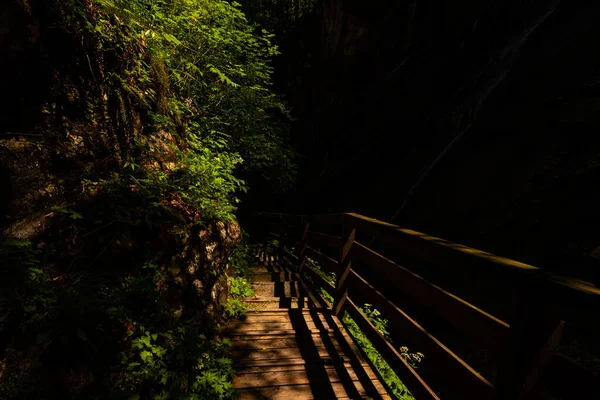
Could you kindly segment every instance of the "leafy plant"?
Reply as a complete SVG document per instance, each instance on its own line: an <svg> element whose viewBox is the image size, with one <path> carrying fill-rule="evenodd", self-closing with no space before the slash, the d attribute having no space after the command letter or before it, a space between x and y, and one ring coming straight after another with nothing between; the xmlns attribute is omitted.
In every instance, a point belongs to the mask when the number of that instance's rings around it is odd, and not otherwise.
<svg viewBox="0 0 600 400"><path fill-rule="evenodd" d="M246 278L242 277L229 277L230 287L230 293L231 297L239 299L240 298L249 298L254 296L254 291L250 282L248 282Z"/></svg>
<svg viewBox="0 0 600 400"><path fill-rule="evenodd" d="M238 299L233 299L229 298L227 302L225 309L226 314L228 318L244 317L247 315L248 305L242 301Z"/></svg>
<svg viewBox="0 0 600 400"><path fill-rule="evenodd" d="M343 319L344 324L354 339L365 353L391 389L396 397L402 400L413 400L414 398L410 393L406 387L398 377L393 370L360 329L354 320L346 314Z"/></svg>
<svg viewBox="0 0 600 400"><path fill-rule="evenodd" d="M248 238L245 236L242 243L237 247L233 250L229 260L230 260L231 265L238 275L239 276L247 276L250 272L250 268L254 263L254 257L257 251L256 246L248 244Z"/></svg>

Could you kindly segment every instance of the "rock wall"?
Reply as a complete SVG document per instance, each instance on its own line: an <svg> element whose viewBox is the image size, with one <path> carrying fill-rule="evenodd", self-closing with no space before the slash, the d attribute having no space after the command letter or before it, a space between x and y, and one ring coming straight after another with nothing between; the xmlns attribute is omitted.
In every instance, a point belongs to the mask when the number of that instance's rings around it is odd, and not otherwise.
<svg viewBox="0 0 600 400"><path fill-rule="evenodd" d="M169 275L173 278L165 288L168 298L176 304L182 305L180 310L182 314L194 315L199 312L204 317L209 317L213 320L220 319L223 313L223 307L227 301L229 290L229 283L228 278L234 274L229 262L229 257L233 248L240 244L242 237L241 227L235 222L224 223L222 222L210 223L205 229L194 225L184 237L182 251L173 258L170 266L166 267Z"/></svg>
<svg viewBox="0 0 600 400"><path fill-rule="evenodd" d="M599 33L596 21L600 16L600 5L552 0L493 2L468 0L451 4L429 1L384 2L378 3L324 1L318 60L307 71L295 71L303 77L300 84L291 86L292 100L301 105L295 137L306 157L299 191L290 200L291 208L304 213L350 211L362 213L521 260L578 275L575 265L600 244L595 206L600 199L598 176L597 130L600 120L597 115L599 56L593 49Z"/></svg>

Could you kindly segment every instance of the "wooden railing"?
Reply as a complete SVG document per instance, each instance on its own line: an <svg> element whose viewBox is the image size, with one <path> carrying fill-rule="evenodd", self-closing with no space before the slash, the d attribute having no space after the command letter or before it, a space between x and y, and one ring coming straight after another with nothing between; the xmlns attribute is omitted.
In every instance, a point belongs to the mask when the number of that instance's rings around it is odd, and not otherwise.
<svg viewBox="0 0 600 400"><path fill-rule="evenodd" d="M270 230L281 242L297 248L299 277L305 281L309 277L333 297L332 313L338 316L348 313L403 382L417 399L437 399L444 395L452 398L469 399L532 399L538 397L545 382L550 384L555 391L568 394L563 398L599 398L593 374L557 351L566 321L583 321L598 318L600 307L600 290L591 284L575 280L550 276L538 268L353 213L307 216L261 213L261 217L271 221ZM393 250L429 267L464 276L485 276L510 286L506 296L495 301L512 304L510 317L505 322L417 274L414 269L399 264L358 242L357 235L373 237ZM411 303L447 322L466 341L497 355L493 373L482 374L435 336L417 321L422 315L409 315ZM425 355L427 368L414 370L397 349L370 321L358 307L369 302L388 319L388 329L396 343L409 343ZM334 286L308 265L307 259L316 261L322 270L337 274Z"/></svg>

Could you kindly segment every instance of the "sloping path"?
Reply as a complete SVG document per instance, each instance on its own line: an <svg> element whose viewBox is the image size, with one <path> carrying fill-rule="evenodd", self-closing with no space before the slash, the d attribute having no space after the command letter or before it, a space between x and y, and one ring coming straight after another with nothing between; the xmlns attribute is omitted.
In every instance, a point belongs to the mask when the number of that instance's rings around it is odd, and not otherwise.
<svg viewBox="0 0 600 400"><path fill-rule="evenodd" d="M312 296L304 290L296 275L274 265L272 259L265 263L264 256L261 265L254 267L250 278L257 297L243 300L250 306L246 320L229 321L225 333L232 341L234 365L237 373L233 386L240 391L239 399L341 399L378 398L391 399L381 383L336 317L329 310L309 300Z"/></svg>

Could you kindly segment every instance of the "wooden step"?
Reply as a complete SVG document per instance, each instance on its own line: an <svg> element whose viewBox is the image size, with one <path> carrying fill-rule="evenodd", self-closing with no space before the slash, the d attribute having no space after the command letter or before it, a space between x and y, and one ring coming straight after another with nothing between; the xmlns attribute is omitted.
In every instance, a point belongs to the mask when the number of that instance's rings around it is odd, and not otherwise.
<svg viewBox="0 0 600 400"><path fill-rule="evenodd" d="M270 361L291 358L315 359L324 358L330 358L334 359L345 356L342 350L339 346L299 346L295 345L294 347L280 348L246 349L233 350L232 353L234 358L238 363L242 364L249 361L270 360Z"/></svg>
<svg viewBox="0 0 600 400"><path fill-rule="evenodd" d="M296 384L306 384L311 382L352 382L360 387L361 392L364 390L356 374L349 363L340 363L332 365L316 364L310 364L308 366L293 366L270 368L255 368L238 370L234 379L234 387L239 388L286 385L293 381ZM309 378L309 374L314 375Z"/></svg>
<svg viewBox="0 0 600 400"><path fill-rule="evenodd" d="M346 356L336 355L333 357L322 356L322 357L317 356L311 357L294 357L274 359L261 359L255 360L249 359L242 362L235 361L231 366L236 370L245 370L251 368L267 368L278 367L297 366L301 365L309 368L311 365L318 364L332 365L342 363L348 363L352 360Z"/></svg>
<svg viewBox="0 0 600 400"><path fill-rule="evenodd" d="M275 265L271 266L265 265L258 265L250 267L250 273L274 273L272 272L279 273L286 272L286 271L282 269L282 267Z"/></svg>
<svg viewBox="0 0 600 400"><path fill-rule="evenodd" d="M306 346L311 346L324 347L332 345L338 348L340 346L337 340L334 336L327 332L319 333L307 335L275 335L264 337L255 335L237 339L231 342L232 350L259 350L270 349L287 348L297 346L301 347Z"/></svg>
<svg viewBox="0 0 600 400"><path fill-rule="evenodd" d="M300 334L303 335L311 335L330 334L334 334L334 330L330 329L324 330L323 329L319 330L308 330L304 332L298 332L294 330L262 331L255 330L251 331L241 332L237 332L233 330L229 332L227 332L227 336L233 340L242 340L248 338L253 338L257 339L259 338L286 337L295 337Z"/></svg>
<svg viewBox="0 0 600 400"><path fill-rule="evenodd" d="M248 322L257 323L283 323L281 322L300 324L304 321L321 324L324 328L328 324L326 319L323 314L311 310L299 309L286 310L284 309L279 309L277 310L260 310L249 312L243 320L243 322L250 323ZM283 312L268 312L270 311L285 311ZM234 320L229 322L232 323L237 322Z"/></svg>
<svg viewBox="0 0 600 400"><path fill-rule="evenodd" d="M254 322L239 321L228 324L226 329L229 331L233 330L237 332L243 332L255 330L269 331L270 330L294 330L299 331L314 330L318 330L322 327L311 321L303 321L302 324L296 324L289 322Z"/></svg>
<svg viewBox="0 0 600 400"><path fill-rule="evenodd" d="M248 313L248 315L314 315L327 313L329 314L332 312L329 310L313 309L307 310L309 309L296 309L292 310L280 309L273 309L271 310L253 310Z"/></svg>
<svg viewBox="0 0 600 400"><path fill-rule="evenodd" d="M261 281L257 282L251 282L252 287L255 293L255 297L278 297L285 296L283 297L298 296L305 293L301 289L297 281L289 282L291 281L279 282L264 282Z"/></svg>
<svg viewBox="0 0 600 400"><path fill-rule="evenodd" d="M248 274L248 278L247 279L251 282L277 282L296 281L295 277L291 273L287 272L272 272L270 273L252 273Z"/></svg>
<svg viewBox="0 0 600 400"><path fill-rule="evenodd" d="M364 399L369 398L367 394L363 392L355 394L349 394L343 383L330 383L328 384L293 384L273 386L258 387L246 388L241 390L239 395L238 400L252 400L257 399L284 400L295 399L293 400L314 399L341 399L360 398Z"/></svg>
<svg viewBox="0 0 600 400"><path fill-rule="evenodd" d="M250 312L253 310L278 309L308 309L309 306L307 298L285 298L274 297L270 298L260 298L242 299L248 306Z"/></svg>

